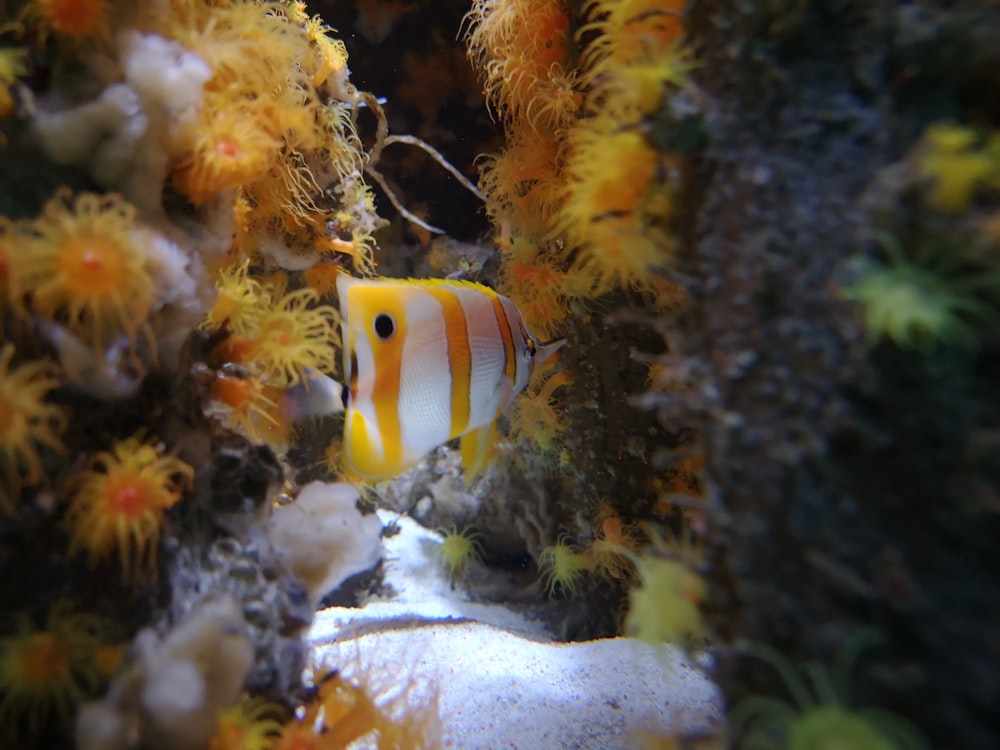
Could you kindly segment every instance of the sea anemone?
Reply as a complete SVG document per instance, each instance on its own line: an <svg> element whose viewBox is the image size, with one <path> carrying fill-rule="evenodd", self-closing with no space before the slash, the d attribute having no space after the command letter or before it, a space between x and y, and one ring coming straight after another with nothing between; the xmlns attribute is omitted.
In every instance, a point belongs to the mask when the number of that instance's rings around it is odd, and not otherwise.
<svg viewBox="0 0 1000 750"><path fill-rule="evenodd" d="M137 241L135 230L135 209L120 196L83 193L74 200L67 189L57 193L31 227L30 235L19 239L17 252L9 257L12 294L15 304L27 304L30 310L51 320L64 323L82 338L102 350L121 335L133 341L145 325L153 305L153 283L146 265L146 251Z"/></svg>
<svg viewBox="0 0 1000 750"><path fill-rule="evenodd" d="M71 481L72 498L66 521L71 534L69 554L85 551L92 566L110 556L113 550L117 549L125 581L131 581L139 572L155 572L157 545L165 511L180 499L185 488L193 479L193 468L174 456L163 454L162 446L151 440L146 441L141 433L113 445L112 451L101 451L91 459L89 469Z"/></svg>

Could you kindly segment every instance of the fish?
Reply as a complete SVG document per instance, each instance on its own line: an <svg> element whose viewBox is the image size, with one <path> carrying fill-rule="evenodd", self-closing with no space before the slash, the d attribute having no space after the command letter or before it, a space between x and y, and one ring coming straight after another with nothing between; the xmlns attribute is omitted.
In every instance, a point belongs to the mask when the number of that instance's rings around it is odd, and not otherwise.
<svg viewBox="0 0 1000 750"><path fill-rule="evenodd" d="M495 442L497 421L526 386L534 373L567 342L562 338L541 342L530 332L515 302L486 286L468 281L397 279L360 279L344 275L337 279L342 325L345 418L342 456L346 470L366 480L381 480L401 474L437 447L458 437L467 482L484 468Z"/></svg>

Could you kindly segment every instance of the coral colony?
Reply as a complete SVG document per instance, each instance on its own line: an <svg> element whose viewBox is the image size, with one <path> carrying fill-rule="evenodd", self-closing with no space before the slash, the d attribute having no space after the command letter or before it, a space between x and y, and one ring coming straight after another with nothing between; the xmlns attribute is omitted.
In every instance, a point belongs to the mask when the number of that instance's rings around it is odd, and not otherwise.
<svg viewBox="0 0 1000 750"><path fill-rule="evenodd" d="M370 507L395 491L345 471L339 414L374 364L344 357L342 277L378 278L393 257L370 183L425 232L420 249L443 276L448 253L430 242L430 226L401 205L378 166L384 146L418 141L389 134L385 101L351 83L346 45L314 9L290 0L0 0L0 167L5 189L0 196L0 557L4 578L0 619L0 743L5 746L205 750L295 750L345 748L362 739L379 748L435 748L445 732L434 693L413 691L407 678L312 663L304 638L316 610L347 579L374 588L387 529ZM712 386L697 368L740 368L738 357L703 363L673 355L667 329L693 304L677 267L685 248L678 217L697 189L690 159L702 135L685 114L699 96L685 0L474 0L454 29L504 141L475 162L489 237L459 265L456 278L490 285L520 312L491 323L509 351L533 357L539 341L567 339L493 424L464 485L453 445L432 453L401 510L418 518L422 500L444 486L455 510L469 498L497 503L512 520L502 534L489 519L442 513L436 561L453 588L474 588L478 569L497 564L514 580L528 570L527 597L565 637L619 636L696 650L713 644L712 615L721 584L710 576L711 525L727 519L705 503L707 431L669 422L675 404L703 414ZM954 348L974 357L1000 325L995 247L1000 237L1000 213L984 208L1000 189L1000 140L982 129L944 122L927 126L894 169L894 198L865 208L879 217L833 292L866 342L859 356L891 350L926 357ZM861 649L835 658L834 677L812 662L804 674L780 652L761 644L745 651L782 678L792 701L753 694L735 707L731 738L750 747L920 748L924 741L905 719L880 709L856 709L837 681ZM356 3L363 35L380 41L420 3ZM688 747L692 737L650 735L644 747ZM441 109L410 80L408 94L430 114ZM445 76L448 66L414 60L414 69ZM784 3L804 18L820 3ZM452 314L449 342L469 332ZM698 746L725 746L723 728ZM516 535L507 558L495 545ZM396 419L386 442L409 428Z"/></svg>

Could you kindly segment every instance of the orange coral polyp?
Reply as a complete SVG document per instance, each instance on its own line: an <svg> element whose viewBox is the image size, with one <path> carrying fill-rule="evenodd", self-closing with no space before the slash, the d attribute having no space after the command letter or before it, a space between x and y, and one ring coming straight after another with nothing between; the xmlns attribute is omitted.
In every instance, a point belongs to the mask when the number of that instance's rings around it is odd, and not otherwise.
<svg viewBox="0 0 1000 750"><path fill-rule="evenodd" d="M184 490L192 481L193 469L175 456L163 455L161 449L152 442L143 442L137 435L115 444L111 452L100 452L92 459L90 469L76 479L71 505L66 520L71 532L70 553L86 552L91 566L104 560L117 549L125 580L130 582L136 574L156 571L156 546L166 510L180 500Z"/></svg>
<svg viewBox="0 0 1000 750"><path fill-rule="evenodd" d="M61 600L52 606L45 629L36 629L27 616L19 615L16 634L0 638L0 720L7 724L16 716L25 720L29 730L36 731L49 721L54 711L62 722L68 721L71 708L96 686L99 677L93 660L99 645L97 634L99 621L93 615L71 612L67 601Z"/></svg>
<svg viewBox="0 0 1000 750"><path fill-rule="evenodd" d="M207 120L198 124L192 142L183 152L172 176L173 186L196 204L201 204L223 189L234 188L250 183L264 175L272 163L278 159L281 141L268 131L253 111L231 104L223 109L207 113Z"/></svg>
<svg viewBox="0 0 1000 750"><path fill-rule="evenodd" d="M57 273L78 280L81 285L91 290L92 295L105 297L113 295L118 287L128 281L123 260L106 237L85 232L67 242L57 265Z"/></svg>
<svg viewBox="0 0 1000 750"><path fill-rule="evenodd" d="M68 37L78 39L103 33L106 29L105 24L106 4L104 0L37 0L33 3L35 12L46 26L58 34Z"/></svg>
<svg viewBox="0 0 1000 750"><path fill-rule="evenodd" d="M68 191L60 191L47 205L42 214L33 224L20 252L10 258L11 292L18 304L28 295L28 309L46 318L65 324L87 342L101 348L122 335L133 341L147 322L153 303L153 283L146 265L146 254L135 233L135 209L120 196L85 193L73 200Z"/></svg>
<svg viewBox="0 0 1000 750"><path fill-rule="evenodd" d="M59 407L47 402L48 394L60 384L52 365L44 361L33 361L11 369L10 364L15 352L13 344L7 343L0 351L0 472L6 481L0 484L17 484L21 468L28 470L24 481L32 483L41 479L44 473L37 445L45 445L56 451L64 450L57 436L66 428L67 420L64 411Z"/></svg>

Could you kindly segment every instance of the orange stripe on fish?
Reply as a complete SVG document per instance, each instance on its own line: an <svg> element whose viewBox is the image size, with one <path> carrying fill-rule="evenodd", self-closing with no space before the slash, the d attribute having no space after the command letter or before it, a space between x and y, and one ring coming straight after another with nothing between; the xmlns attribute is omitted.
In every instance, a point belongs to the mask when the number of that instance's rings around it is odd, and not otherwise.
<svg viewBox="0 0 1000 750"><path fill-rule="evenodd" d="M438 280L353 279L345 275L337 280L343 324L344 364L349 386L345 418L343 458L348 471L367 479L381 479L400 474L442 443L461 435L463 461L469 478L483 467L492 446L496 419L526 385L534 366L548 358L566 342L561 340L539 345L525 325L518 309L510 300L479 284Z"/></svg>
<svg viewBox="0 0 1000 750"><path fill-rule="evenodd" d="M517 362L513 336L507 314L499 295L490 290L490 298L500 330L504 345L505 359L505 375L513 383L516 379Z"/></svg>

